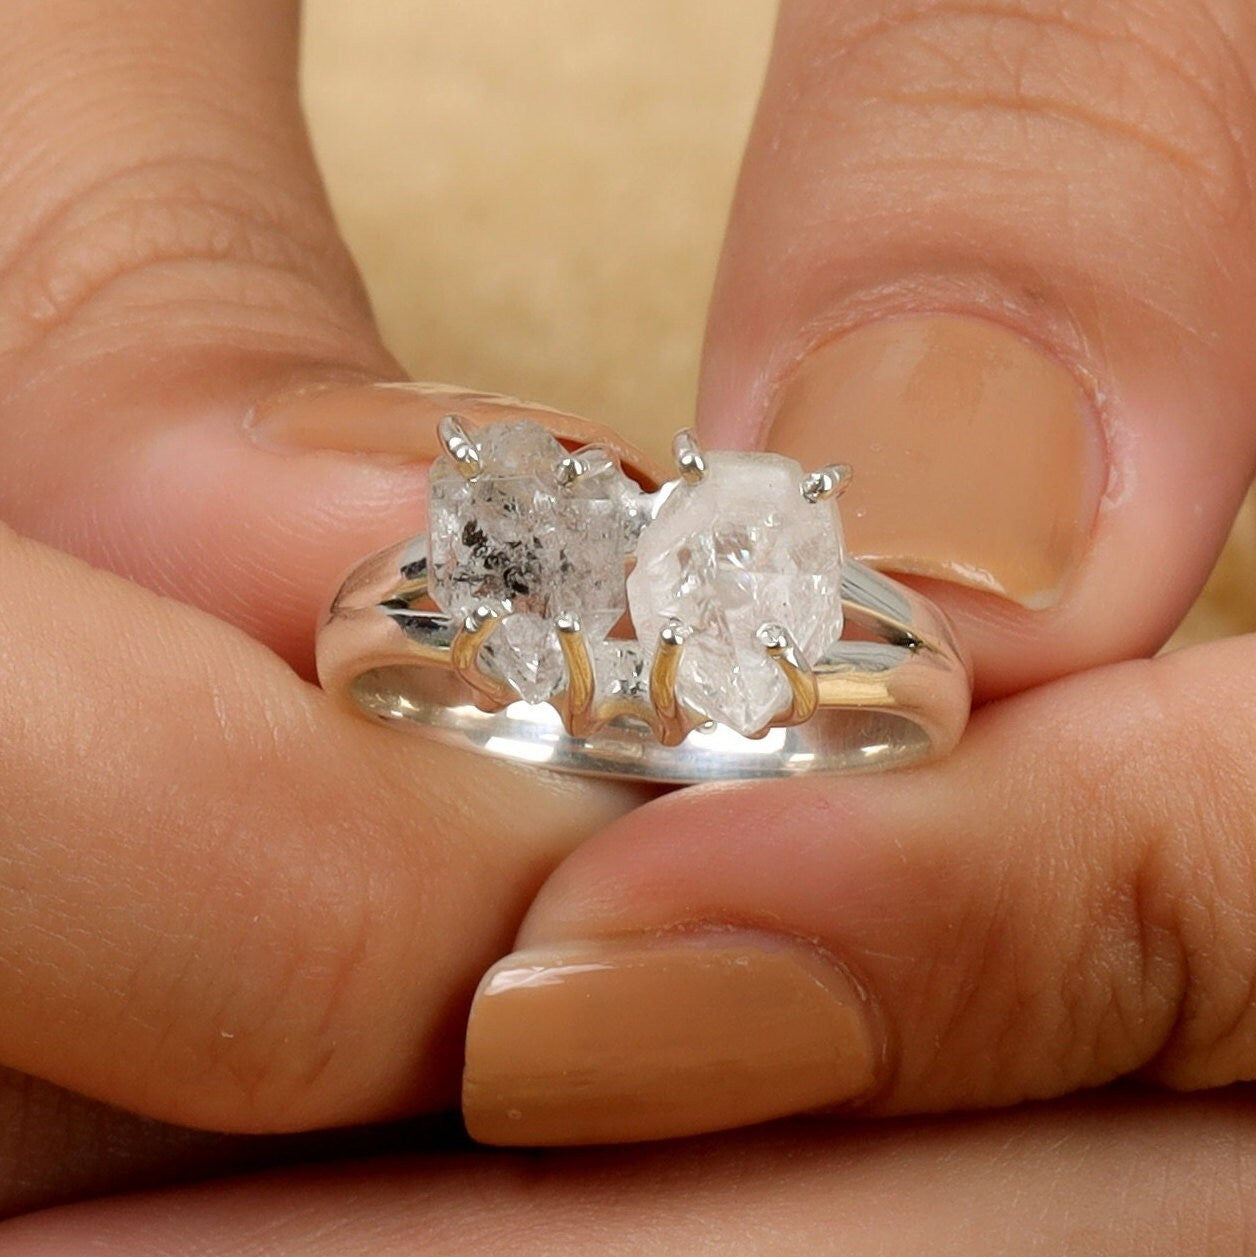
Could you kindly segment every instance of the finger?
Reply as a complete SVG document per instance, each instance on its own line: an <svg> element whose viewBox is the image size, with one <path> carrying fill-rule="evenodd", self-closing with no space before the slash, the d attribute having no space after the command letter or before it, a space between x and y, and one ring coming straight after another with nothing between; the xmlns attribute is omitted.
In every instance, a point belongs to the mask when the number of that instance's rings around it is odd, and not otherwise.
<svg viewBox="0 0 1256 1257"><path fill-rule="evenodd" d="M264 1137L216 1134L155 1122L100 1103L26 1075L0 1069L0 1220L38 1209L123 1191L197 1181L214 1174L241 1173L281 1163L281 1154L294 1142L314 1139L309 1135Z"/></svg>
<svg viewBox="0 0 1256 1257"><path fill-rule="evenodd" d="M224 1134L154 1121L15 1071L0 1070L0 1220L85 1199L196 1182L291 1165L454 1146L463 1138L458 1118L446 1112L380 1125L325 1129L282 1134Z"/></svg>
<svg viewBox="0 0 1256 1257"><path fill-rule="evenodd" d="M1243 1250L1254 1240L1249 1213L1254 1136L1245 1099L1235 1098L1146 1104L1110 1100L982 1117L836 1132L817 1126L786 1126L686 1144L514 1158L412 1158L222 1182L174 1192L95 1202L10 1222L0 1232L11 1257L50 1257L90 1246L103 1257L146 1257L193 1250L204 1257L409 1256L420 1233L425 1254L498 1254L504 1243L519 1257L614 1252L649 1257L706 1251L771 1256L788 1251L860 1257L922 1253L943 1257L1001 1257L1005 1254L1102 1254L1106 1257L1204 1257Z"/></svg>
<svg viewBox="0 0 1256 1257"><path fill-rule="evenodd" d="M557 871L530 910L516 947L482 982L470 1019L463 1097L470 1132L489 1143L604 1142L714 1129L839 1104L879 1114L966 1109L1063 1094L1137 1071L1168 1086L1198 1089L1256 1077L1256 891L1251 842L1256 786L1246 749L1256 743L1255 640L1239 639L1068 679L983 709L955 755L939 765L874 777L761 783L681 792L649 805L581 848Z"/></svg>
<svg viewBox="0 0 1256 1257"><path fill-rule="evenodd" d="M0 956L0 1064L168 1122L246 1132L362 1122L450 1104L456 1094L464 1011L479 970L504 946L541 878L573 844L635 800L629 791L496 764L402 737L342 713L265 649L219 621L4 532L0 536L0 656L6 692L0 714Z"/></svg>
<svg viewBox="0 0 1256 1257"><path fill-rule="evenodd" d="M1153 651L1176 625L1203 582L1256 466L1256 367L1246 330L1256 312L1256 217L1251 213L1256 124L1250 81L1256 62L1256 11L1241 3L1042 6L1019 1L980 11L944 0L864 0L836 8L819 0L792 0L783 7L758 117L748 147L712 307L700 398L700 425L711 446L766 444L814 466L844 460L856 468L844 512L852 552L928 579L974 650L979 694L1002 694L1074 669Z"/></svg>
<svg viewBox="0 0 1256 1257"><path fill-rule="evenodd" d="M333 223L308 144L296 92L297 9L295 1L216 0L190 7L175 0L23 0L6 11L10 26L0 55L0 467L0 516L27 533L198 605L244 628L311 673L311 632L323 604L351 562L420 529L423 477L415 465L435 451L435 423L450 408L492 414L508 403L477 395L372 386L401 379L400 368L380 343L361 284ZM589 433L574 420L537 409L533 415L578 443Z"/></svg>

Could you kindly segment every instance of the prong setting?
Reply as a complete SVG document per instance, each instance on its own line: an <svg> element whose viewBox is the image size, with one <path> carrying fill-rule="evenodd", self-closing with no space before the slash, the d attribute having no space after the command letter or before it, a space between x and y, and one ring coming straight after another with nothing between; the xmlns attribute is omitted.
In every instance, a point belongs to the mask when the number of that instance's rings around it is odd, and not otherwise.
<svg viewBox="0 0 1256 1257"><path fill-rule="evenodd" d="M556 469L556 475L559 485L564 488L568 488L582 478L603 472L615 465L615 460L609 452L600 446L588 446L562 458Z"/></svg>
<svg viewBox="0 0 1256 1257"><path fill-rule="evenodd" d="M660 632L650 673L649 690L657 738L665 746L679 745L694 727L694 722L684 708L675 692L683 650L690 631L677 620L671 620Z"/></svg>
<svg viewBox="0 0 1256 1257"><path fill-rule="evenodd" d="M684 429L675 436L672 447L675 464L681 479L689 485L700 483L707 474L707 463L693 429Z"/></svg>
<svg viewBox="0 0 1256 1257"><path fill-rule="evenodd" d="M853 472L848 463L827 465L809 473L803 478L800 488L805 500L813 504L826 500L838 498L845 492L852 480Z"/></svg>
<svg viewBox="0 0 1256 1257"><path fill-rule="evenodd" d="M836 464L810 472L782 455L703 451L693 431L679 432L673 443L677 474L652 494L623 475L613 448L599 442L571 449L540 426L523 421L477 427L450 413L438 425L444 452L432 469L427 564L433 602L449 615L450 662L483 706L549 703L571 736L593 741L603 727L646 723L664 745L676 746L706 720L747 738L809 717L816 707L815 682L806 658L841 634L841 538L837 511L813 509L814 504L842 493L850 468ZM622 635L625 610L644 640ZM723 583L725 570L735 571L735 593Z"/></svg>
<svg viewBox="0 0 1256 1257"><path fill-rule="evenodd" d="M439 421L437 431L442 446L465 480L472 480L483 471L483 463L478 445L466 430L461 417L455 414L446 414Z"/></svg>
<svg viewBox="0 0 1256 1257"><path fill-rule="evenodd" d="M467 614L454 636L450 649L452 666L459 675L476 693L478 703L484 711L498 710L517 700L518 696L510 686L480 668L479 659L481 650L509 613L506 609L491 603L482 603Z"/></svg>
<svg viewBox="0 0 1256 1257"><path fill-rule="evenodd" d="M594 726L595 674L591 655L578 618L570 615L561 615L554 621L566 667L567 681L565 689L554 700L568 733L575 737L585 737Z"/></svg>
<svg viewBox="0 0 1256 1257"><path fill-rule="evenodd" d="M770 623L761 626L755 635L771 659L777 664L789 687L790 703L787 709L773 718L768 727L777 727L801 724L810 719L818 705L818 693L815 677L810 667L802 658L792 637L784 627L778 624Z"/></svg>

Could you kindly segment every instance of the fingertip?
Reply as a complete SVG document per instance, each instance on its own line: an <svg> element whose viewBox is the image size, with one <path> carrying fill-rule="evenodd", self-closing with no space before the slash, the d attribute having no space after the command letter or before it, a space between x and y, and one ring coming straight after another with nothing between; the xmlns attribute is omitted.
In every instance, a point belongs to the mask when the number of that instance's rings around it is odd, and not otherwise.
<svg viewBox="0 0 1256 1257"><path fill-rule="evenodd" d="M1058 13L1027 22L1017 6L994 15L938 6L885 20L878 6L854 4L835 15L822 5L786 4L747 154L711 309L698 412L711 446L771 442L813 464L841 459L856 467L845 519L853 553L889 570L933 581L973 650L978 693L1001 695L1070 671L1154 651L1185 613L1210 570L1256 466L1250 403L1256 375L1242 328L1252 302L1252 234L1243 161L1253 147L1249 94L1236 82L1232 40L1256 37L1250 18L1201 31L1170 4L1152 4L1128 21L1096 13L1084 25ZM1211 109L1165 68L1189 62L1218 93Z"/></svg>
<svg viewBox="0 0 1256 1257"><path fill-rule="evenodd" d="M469 1134L480 1142L497 1145L540 1146L635 1142L710 1132L857 1101L873 1090L884 1053L864 991L823 950L801 939L746 929L713 928L596 939L517 951L494 966L479 986L468 1023L462 1106Z"/></svg>

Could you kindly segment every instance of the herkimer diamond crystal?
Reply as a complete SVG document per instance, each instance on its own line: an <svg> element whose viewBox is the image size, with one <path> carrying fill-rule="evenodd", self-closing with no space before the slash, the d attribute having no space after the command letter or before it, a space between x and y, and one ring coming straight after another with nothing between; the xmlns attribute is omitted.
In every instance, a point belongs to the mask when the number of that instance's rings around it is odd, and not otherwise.
<svg viewBox="0 0 1256 1257"><path fill-rule="evenodd" d="M690 630L681 659L676 693L694 711L748 736L758 731L789 705L789 686L756 634L767 623L787 628L807 662L816 660L838 641L842 626L841 588L842 542L835 501L809 502L802 493L803 470L797 462L777 455L708 452L705 477L697 484L677 483L637 542L636 565L627 581L630 614L643 648L652 655L661 629L673 619Z"/></svg>
<svg viewBox="0 0 1256 1257"><path fill-rule="evenodd" d="M431 467L429 497L429 592L444 612L460 618L485 602L497 604L509 613L481 651L481 664L510 684L525 701L542 703L563 688L565 670L553 620L560 615L575 615L591 642L605 637L625 610L625 564L633 531L625 524L625 504L641 492L616 466L562 486L557 470L567 451L538 424L522 421L488 425L473 432L483 470L468 481L447 455L437 459Z"/></svg>

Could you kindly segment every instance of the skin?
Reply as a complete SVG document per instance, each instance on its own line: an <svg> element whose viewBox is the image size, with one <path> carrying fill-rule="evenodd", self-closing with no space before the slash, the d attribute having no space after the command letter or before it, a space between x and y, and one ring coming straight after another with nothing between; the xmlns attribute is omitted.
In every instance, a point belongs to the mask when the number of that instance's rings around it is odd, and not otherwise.
<svg viewBox="0 0 1256 1257"><path fill-rule="evenodd" d="M1253 471L1255 381L1245 333L1253 318L1256 19L1240 0L1120 6L1011 5L1013 36L990 15L937 3L915 18L903 6L788 4L744 171L711 318L699 420L712 446L760 442L781 366L848 314L846 291L879 310L993 309L1103 382L1112 480L1079 575L1052 610L1032 613L965 590L930 587L957 617L989 704L952 760L891 779L693 791L631 811L636 795L441 758L346 718L303 683L316 607L349 561L407 531L422 502L416 469L327 453L277 455L242 435L249 408L308 381L396 379L327 211L294 104L294 5L133 3L19 0L0 60L0 515L0 607L4 607L0 941L14 963L0 981L1 1147L23 1173L6 1183L6 1213L317 1150L242 1137L399 1117L453 1102L460 1028L474 980L522 926L527 944L646 928L683 917L773 922L824 942L862 973L899 1044L871 1114L940 1112L1062 1094L1138 1071L1171 1088L1219 1087L1252 1077L1251 644L1240 639L1151 663L1117 663L1153 650L1194 596ZM930 1123L758 1132L700 1144L542 1160L459 1154L275 1175L33 1214L0 1230L13 1254L74 1251L88 1235L119 1251L332 1252L399 1252L418 1226L500 1250L501 1228L580 1251L618 1227L629 1251L673 1251L750 1236L767 1251L822 1245L843 1225L842 1252L991 1251L1142 1253L1238 1251L1252 1236L1241 1202L1254 1185L1244 1090L1202 1098L1124 1095ZM1022 125L1052 147L1048 186L1025 187ZM957 90L938 65L985 67L963 94L964 126L937 125ZM675 1216L634 1247L645 1228L659 1178L678 1184ZM1062 40L1104 69L1025 86L1058 67ZM918 979L959 928L967 939L944 983ZM894 107L904 83L937 87L930 111ZM925 225L884 211L928 194L936 210ZM470 771L503 774L467 804L457 786ZM362 796L395 800L386 824L351 806ZM232 1137L190 1134L145 1119L211 1127ZM601 1205L610 1184L629 1190L621 1213ZM964 167L979 140L983 179ZM1166 178L1165 152L1190 153ZM292 573L276 597L269 572Z"/></svg>
<svg viewBox="0 0 1256 1257"><path fill-rule="evenodd" d="M604 1251L658 1257L711 1250L763 1255L791 1251L866 1257L927 1252L945 1257L1023 1253L1032 1257L1239 1252L1250 1234L1243 1214L1252 1154L1250 1122L1217 1099L1166 1102L1149 1113L1143 1103L1115 1099L988 1117L834 1129L809 1122L648 1149L581 1150L538 1161L535 1154L480 1159L410 1156L357 1165L279 1173L173 1192L91 1203L10 1224L0 1234L17 1257L47 1257L85 1249L111 1257L150 1257L189 1250L215 1257L263 1257L278 1252L408 1255L421 1235L424 1253L487 1256L504 1250L535 1257Z"/></svg>

